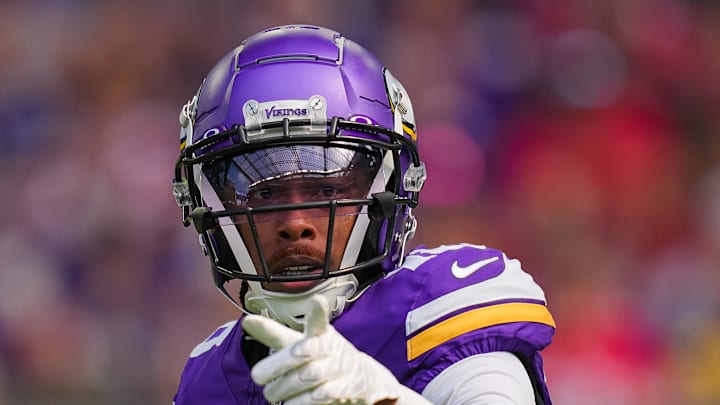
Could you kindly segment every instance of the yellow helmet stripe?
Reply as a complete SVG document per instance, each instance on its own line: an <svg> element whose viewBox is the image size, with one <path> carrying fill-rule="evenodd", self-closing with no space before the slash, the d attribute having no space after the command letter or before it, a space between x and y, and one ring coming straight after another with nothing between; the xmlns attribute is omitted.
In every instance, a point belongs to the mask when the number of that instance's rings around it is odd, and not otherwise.
<svg viewBox="0 0 720 405"><path fill-rule="evenodd" d="M402 125L404 132L405 132L410 135L411 139L414 141L418 140L417 139L417 136L415 130L411 128L407 125L404 122Z"/></svg>

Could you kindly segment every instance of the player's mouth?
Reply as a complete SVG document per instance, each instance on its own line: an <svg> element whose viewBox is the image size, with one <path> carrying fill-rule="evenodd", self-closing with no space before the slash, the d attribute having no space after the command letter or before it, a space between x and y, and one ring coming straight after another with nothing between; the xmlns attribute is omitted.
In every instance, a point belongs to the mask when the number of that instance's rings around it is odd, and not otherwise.
<svg viewBox="0 0 720 405"><path fill-rule="evenodd" d="M304 257L302 258L292 257L282 259L280 262L274 264L271 269L272 276L293 277L299 277L323 273L323 263L315 259ZM305 291L324 281L320 279L315 280L279 281L264 284L264 288L271 291L276 291L294 293Z"/></svg>
<svg viewBox="0 0 720 405"><path fill-rule="evenodd" d="M316 274L323 271L319 268L313 265L299 265L297 266L288 266L282 269L278 272L273 275L290 276L302 276L312 274Z"/></svg>

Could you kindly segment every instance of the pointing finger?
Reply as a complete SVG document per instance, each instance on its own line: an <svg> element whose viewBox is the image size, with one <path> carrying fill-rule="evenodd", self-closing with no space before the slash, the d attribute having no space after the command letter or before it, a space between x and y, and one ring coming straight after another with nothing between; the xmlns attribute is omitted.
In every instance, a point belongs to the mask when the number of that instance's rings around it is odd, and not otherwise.
<svg viewBox="0 0 720 405"><path fill-rule="evenodd" d="M327 299L319 294L311 298L309 305L308 311L305 317L305 334L308 336L318 336L325 333L329 325L329 311Z"/></svg>

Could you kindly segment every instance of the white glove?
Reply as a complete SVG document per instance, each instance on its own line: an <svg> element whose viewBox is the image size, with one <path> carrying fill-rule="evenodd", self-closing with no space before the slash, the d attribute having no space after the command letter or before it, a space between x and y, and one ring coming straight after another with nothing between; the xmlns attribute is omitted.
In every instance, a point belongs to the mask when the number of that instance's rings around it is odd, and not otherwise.
<svg viewBox="0 0 720 405"><path fill-rule="evenodd" d="M383 400L393 401L397 404L431 404L418 394L399 383L390 371L368 355L358 350L329 324L328 305L324 296L314 296L305 319L305 333L303 334L282 325L271 319L256 315L246 315L242 322L243 329L256 339L277 352L257 363L250 372L254 382L265 387L263 393L270 403L282 401L284 405L314 404L374 404Z"/></svg>

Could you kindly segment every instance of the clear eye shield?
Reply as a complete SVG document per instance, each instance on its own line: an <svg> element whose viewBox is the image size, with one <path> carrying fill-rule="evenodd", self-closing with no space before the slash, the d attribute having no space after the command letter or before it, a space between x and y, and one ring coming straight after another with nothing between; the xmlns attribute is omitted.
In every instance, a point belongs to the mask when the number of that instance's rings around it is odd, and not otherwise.
<svg viewBox="0 0 720 405"><path fill-rule="evenodd" d="M302 208L329 207L327 202L333 200L349 203L353 200L368 198L371 184L377 173L382 161L381 150L367 146L284 145L250 151L239 155L222 158L204 167L203 172L222 203L223 207L212 207L216 210L240 211L255 210L261 212L269 210L298 209Z"/></svg>

